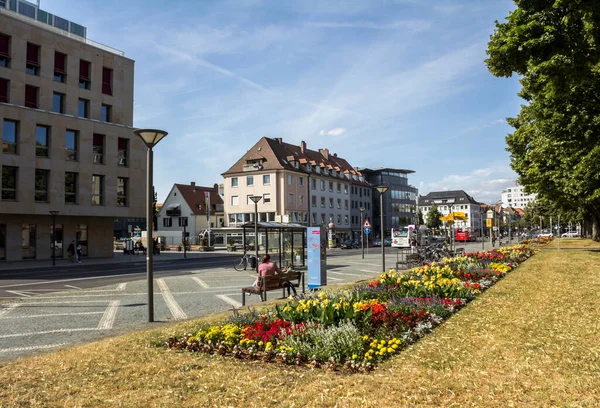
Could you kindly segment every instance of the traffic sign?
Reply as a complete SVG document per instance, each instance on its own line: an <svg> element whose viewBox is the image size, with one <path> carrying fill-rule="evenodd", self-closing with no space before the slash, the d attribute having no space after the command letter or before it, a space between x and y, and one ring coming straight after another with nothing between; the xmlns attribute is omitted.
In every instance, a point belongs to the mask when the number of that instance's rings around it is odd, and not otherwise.
<svg viewBox="0 0 600 408"><path fill-rule="evenodd" d="M363 223L363 228L371 228L371 225L368 220L365 220L364 225Z"/></svg>
<svg viewBox="0 0 600 408"><path fill-rule="evenodd" d="M370 227L366 227L364 228L364 232L366 235L370 234L371 230L371 228Z"/></svg>

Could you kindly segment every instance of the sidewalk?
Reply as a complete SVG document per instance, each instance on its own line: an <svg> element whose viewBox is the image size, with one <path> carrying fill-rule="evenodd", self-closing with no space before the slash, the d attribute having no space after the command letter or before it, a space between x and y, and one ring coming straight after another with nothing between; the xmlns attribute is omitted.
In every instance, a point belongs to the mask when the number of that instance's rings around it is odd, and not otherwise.
<svg viewBox="0 0 600 408"><path fill-rule="evenodd" d="M51 259L41 260L2 261L0 261L0 271L7 270L47 268L72 267L87 265L116 264L146 262L146 256L141 252L134 255L124 255L123 250L114 250L112 258L92 258L82 257L82 263L72 262L66 258L56 258L54 266ZM154 255L153 259L154 263L179 260L184 260L184 255L183 251L161 251L160 255ZM199 251L189 251L185 254L188 259L207 258L205 259L232 255L224 250L222 251L203 252Z"/></svg>

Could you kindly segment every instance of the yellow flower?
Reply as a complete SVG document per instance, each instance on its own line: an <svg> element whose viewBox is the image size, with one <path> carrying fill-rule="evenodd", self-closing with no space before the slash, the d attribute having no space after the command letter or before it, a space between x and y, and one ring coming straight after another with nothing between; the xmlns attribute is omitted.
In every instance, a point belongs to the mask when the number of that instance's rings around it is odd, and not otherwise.
<svg viewBox="0 0 600 408"><path fill-rule="evenodd" d="M394 351L394 349L392 348L387 348L387 352L389 353L393 353Z"/></svg>

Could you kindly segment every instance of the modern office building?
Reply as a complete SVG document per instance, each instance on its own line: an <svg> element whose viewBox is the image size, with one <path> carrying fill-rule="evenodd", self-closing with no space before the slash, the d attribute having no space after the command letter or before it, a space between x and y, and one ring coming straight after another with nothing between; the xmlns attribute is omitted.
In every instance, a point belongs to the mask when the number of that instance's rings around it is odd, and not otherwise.
<svg viewBox="0 0 600 408"><path fill-rule="evenodd" d="M37 8L35 4L20 0L0 1L0 138L2 142L0 161L2 180L0 196L0 260L50 259L54 246L56 257L64 256L68 242L76 240L84 246L84 254L93 257L109 257L113 255L113 219L140 218L145 216L145 193L146 149L141 140L133 134L133 117L134 61L126 58L122 52L89 40L84 27ZM55 243L51 243L55 224Z"/></svg>
<svg viewBox="0 0 600 408"><path fill-rule="evenodd" d="M509 187L505 190L502 193L501 199L503 208L513 207L514 208L524 208L530 203L536 201L536 194L526 194L524 191L524 187L517 184L515 186Z"/></svg>
<svg viewBox="0 0 600 408"><path fill-rule="evenodd" d="M387 168L372 169L368 168L358 168L364 175L367 182L372 186L387 185L390 189L383 195L384 215L384 229L386 237L390 236L391 228L405 226L417 223L416 200L418 192L417 188L409 184L408 175L415 172L411 170ZM372 193L373 201L373 236L379 236L381 223L380 216L380 195L378 191L373 189Z"/></svg>

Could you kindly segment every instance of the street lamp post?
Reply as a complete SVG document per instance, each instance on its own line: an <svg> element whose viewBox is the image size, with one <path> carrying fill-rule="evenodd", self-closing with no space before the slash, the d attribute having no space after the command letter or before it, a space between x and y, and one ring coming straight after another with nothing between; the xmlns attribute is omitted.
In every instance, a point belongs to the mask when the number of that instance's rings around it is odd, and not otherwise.
<svg viewBox="0 0 600 408"><path fill-rule="evenodd" d="M153 235L153 183L153 147L168 134L166 131L151 129L137 129L133 133L139 136L147 147L147 211L146 215L147 235L147 281L148 303L148 321L153 323L154 319L153 284L153 254L154 250Z"/></svg>
<svg viewBox="0 0 600 408"><path fill-rule="evenodd" d="M254 195L256 196L250 196L249 198L253 201L255 206L254 219L254 227L255 243L256 269L257 274L258 272L258 261L259 257L258 248L258 230L257 226L258 220L258 215L257 206L262 197L258 196Z"/></svg>
<svg viewBox="0 0 600 408"><path fill-rule="evenodd" d="M383 197L384 193L388 191L389 186L385 185L380 185L375 187L380 194L380 233L381 239L380 239L382 251L382 260L383 272L387 271L386 270L385 265L385 249L384 230L383 207Z"/></svg>
<svg viewBox="0 0 600 408"><path fill-rule="evenodd" d="M49 211L52 216L52 226L53 224L52 231L52 263L54 267L55 265L55 256L56 236L56 215L60 212L56 210L51 210L53 211Z"/></svg>
<svg viewBox="0 0 600 408"><path fill-rule="evenodd" d="M484 246L485 243L483 223L483 210L480 210L480 232L482 244L482 251L485 249Z"/></svg>
<svg viewBox="0 0 600 408"><path fill-rule="evenodd" d="M362 255L362 259L364 259L364 227L363 223L364 223L363 217L365 209L364 207L360 207L359 210L360 210L361 218L360 228L361 230L361 243Z"/></svg>

